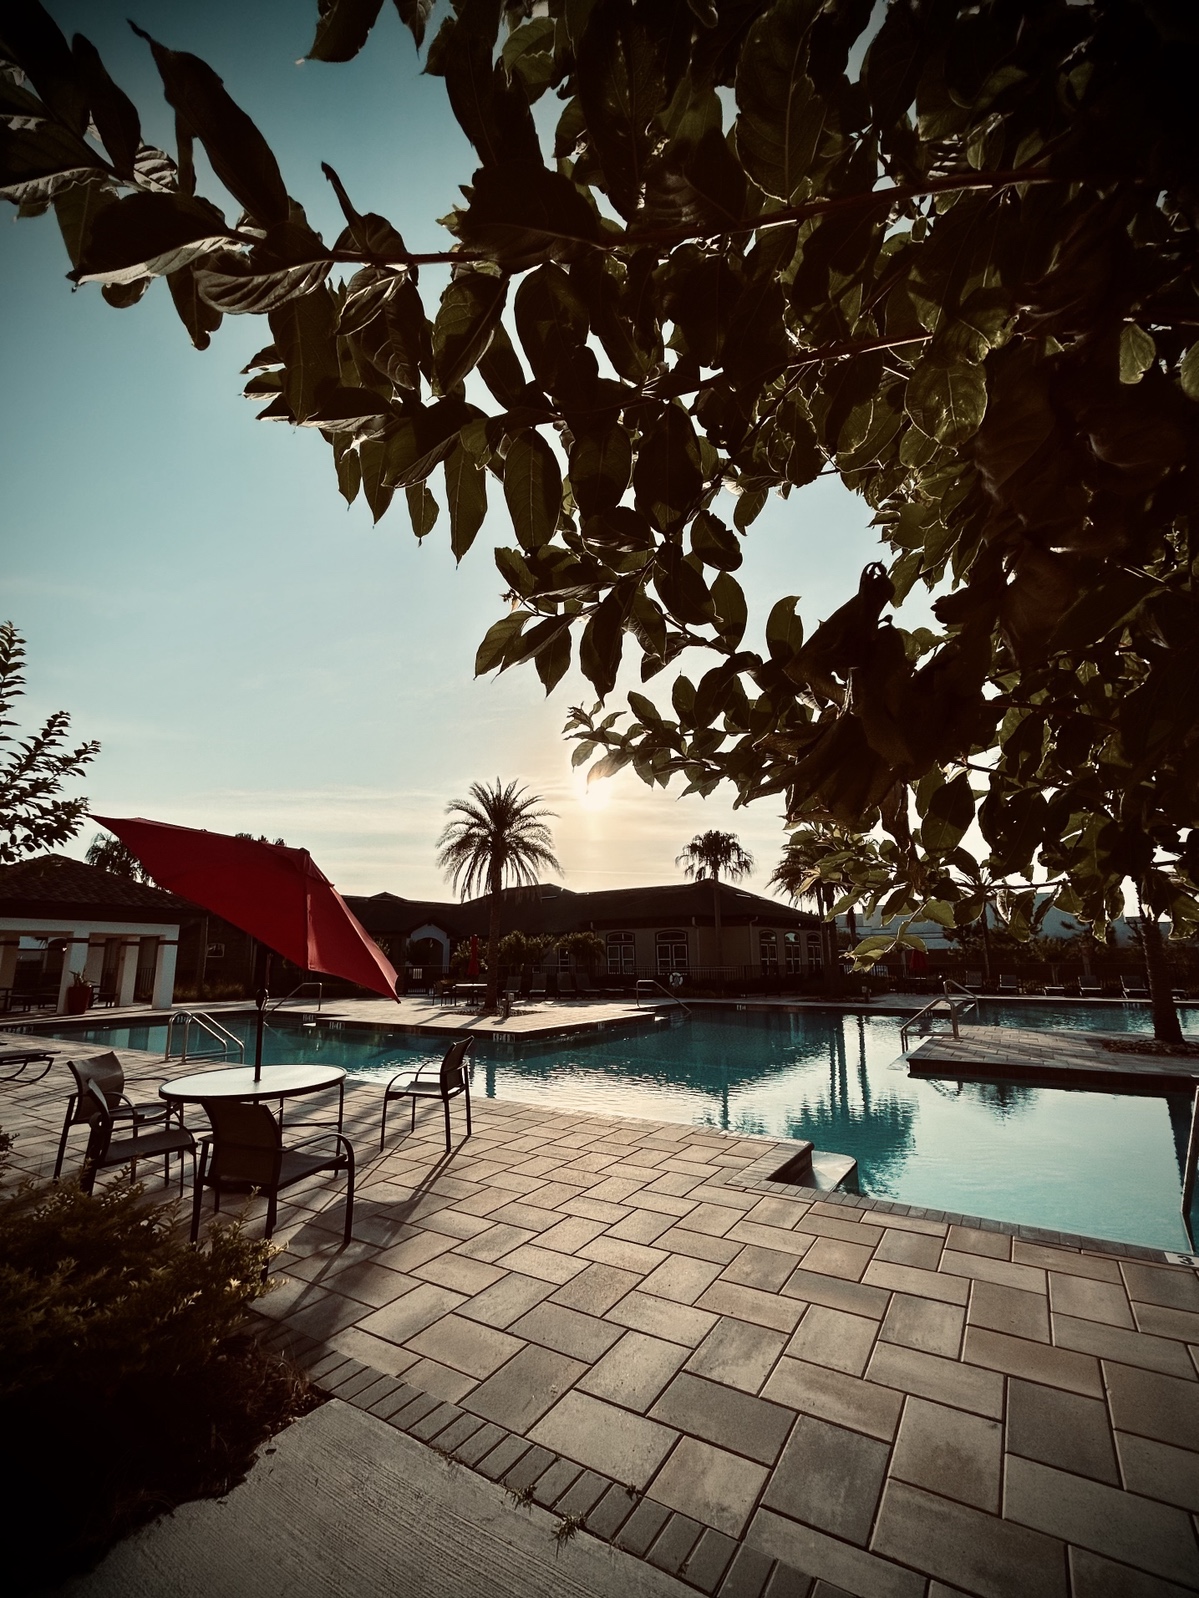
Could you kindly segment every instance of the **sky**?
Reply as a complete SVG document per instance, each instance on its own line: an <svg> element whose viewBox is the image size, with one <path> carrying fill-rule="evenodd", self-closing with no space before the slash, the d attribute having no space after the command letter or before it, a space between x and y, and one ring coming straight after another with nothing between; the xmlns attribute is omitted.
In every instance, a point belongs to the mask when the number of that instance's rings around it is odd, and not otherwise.
<svg viewBox="0 0 1199 1598"><path fill-rule="evenodd" d="M97 812L258 834L305 846L343 892L450 898L434 857L446 805L478 780L516 779L546 799L565 886L578 891L680 880L674 858L697 831L733 830L758 863L746 885L761 892L786 840L778 799L734 810L731 791L705 799L643 786L630 771L586 789L560 731L572 704L594 702L592 688L573 670L547 700L531 667L483 680L472 676L476 644L505 609L490 549L514 541L494 483L488 520L462 566L454 567L444 513L422 545L413 536L402 501L374 528L363 502L347 509L337 492L329 447L316 431L256 423L239 370L268 339L264 318L226 318L206 353L192 349L161 280L130 310L108 307L94 284L72 293L68 260L52 215L19 222L10 206L0 233L0 286L7 379L0 391L0 464L5 486L0 537L0 612L28 639L28 690L19 707L23 727L62 707L72 714L72 733L104 745L83 786ZM305 61L317 7L305 1L49 0L64 33L85 32L142 113L143 136L173 151L172 124L147 47L126 26L127 14L166 45L203 56L261 128L279 158L289 190L329 240L341 225L320 161L334 165L359 208L387 214L414 250L447 248L450 236L437 226L476 164L445 102L442 80L423 77L411 39L389 5L361 56L347 65ZM749 648L774 598L795 592L808 631L855 590L861 566L878 554L866 504L829 478L783 500L773 498L751 530L740 573L750 609ZM200 162L198 191L225 205L225 196ZM674 671L666 670L648 688L665 705ZM81 854L97 829L89 825L67 852Z"/></svg>

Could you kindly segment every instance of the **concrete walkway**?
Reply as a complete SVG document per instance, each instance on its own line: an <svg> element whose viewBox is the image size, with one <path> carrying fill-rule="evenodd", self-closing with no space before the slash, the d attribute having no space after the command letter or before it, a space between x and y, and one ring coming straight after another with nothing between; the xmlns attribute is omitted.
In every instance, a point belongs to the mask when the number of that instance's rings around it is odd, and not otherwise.
<svg viewBox="0 0 1199 1598"><path fill-rule="evenodd" d="M686 1598L692 1590L642 1562L584 1535L558 1542L558 1520L537 1506L516 1507L512 1495L360 1410L333 1400L279 1434L243 1483L223 1500L190 1503L135 1534L111 1552L95 1571L56 1589L61 1598L447 1598Z"/></svg>
<svg viewBox="0 0 1199 1598"><path fill-rule="evenodd" d="M362 1159L353 1246L341 1250L342 1187L324 1180L291 1191L281 1213L280 1289L262 1303L280 1346L291 1347L323 1390L535 1501L551 1513L718 1598L947 1598L954 1592L985 1598L1164 1598L1199 1589L1199 1275L1159 1254L837 1194L823 1197L769 1179L793 1145L676 1124L562 1113L504 1100L477 1103L474 1136L446 1153L437 1110L423 1112L412 1135L402 1115L378 1155L379 1088L360 1084L347 1095L347 1126ZM0 1087L0 1123L17 1134L16 1161L33 1175L49 1169L68 1085L60 1066L40 1085ZM133 1097L150 1098L162 1063L126 1053ZM349 1524L400 1508L366 1496L340 1506Z"/></svg>
<svg viewBox="0 0 1199 1598"><path fill-rule="evenodd" d="M1137 1034L1105 1034L1068 1031L1058 1032L963 1023L957 1039L947 1030L930 1034L906 1056L913 1076L992 1081L1010 1079L1045 1085L1098 1089L1106 1092L1155 1094L1186 1091L1199 1079L1199 1055L1143 1053L1107 1045L1141 1042Z"/></svg>

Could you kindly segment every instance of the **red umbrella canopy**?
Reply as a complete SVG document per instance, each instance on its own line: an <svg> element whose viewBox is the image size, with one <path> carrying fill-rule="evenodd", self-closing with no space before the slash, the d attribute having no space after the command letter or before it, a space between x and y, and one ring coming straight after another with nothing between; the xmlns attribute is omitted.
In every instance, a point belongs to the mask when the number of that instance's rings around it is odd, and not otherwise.
<svg viewBox="0 0 1199 1598"><path fill-rule="evenodd" d="M466 974L468 978L478 976L480 971L479 948L479 940L477 935L472 934L470 941L469 963Z"/></svg>
<svg viewBox="0 0 1199 1598"><path fill-rule="evenodd" d="M159 886L189 900L240 928L302 969L341 977L377 993L396 998L397 972L305 850L139 818L126 819L97 816L93 818L119 838L142 863Z"/></svg>

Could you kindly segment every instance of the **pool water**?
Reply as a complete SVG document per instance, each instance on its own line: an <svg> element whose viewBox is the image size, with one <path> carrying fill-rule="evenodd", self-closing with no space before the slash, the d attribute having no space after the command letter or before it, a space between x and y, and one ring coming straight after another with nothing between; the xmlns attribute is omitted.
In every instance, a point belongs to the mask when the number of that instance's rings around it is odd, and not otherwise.
<svg viewBox="0 0 1199 1598"><path fill-rule="evenodd" d="M1182 1160L1190 1118L1190 1095L1137 1096L1010 1085L913 1080L900 1059L899 1018L810 1008L794 1012L703 1011L683 1020L530 1046L479 1045L474 1053L473 1088L488 1097L526 1100L557 1108L641 1116L782 1138L802 1138L858 1159L861 1192L914 1204L1169 1249L1190 1249L1179 1211ZM265 1062L310 1061L342 1065L362 1080L384 1078L414 1063L440 1059L445 1041L393 1029L302 1025L277 1016L266 1033ZM1027 1027L1143 1032L1151 1030L1146 1006L983 1005L981 1021ZM164 1025L62 1027L60 1037L163 1053ZM222 1016L222 1021L252 1047L253 1017ZM1184 1027L1199 1034L1194 1011L1185 1013Z"/></svg>

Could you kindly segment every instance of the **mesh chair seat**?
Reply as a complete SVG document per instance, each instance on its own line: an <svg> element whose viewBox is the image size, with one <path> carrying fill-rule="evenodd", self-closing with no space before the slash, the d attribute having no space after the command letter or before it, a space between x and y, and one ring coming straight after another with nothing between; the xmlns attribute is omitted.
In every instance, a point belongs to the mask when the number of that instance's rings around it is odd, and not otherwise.
<svg viewBox="0 0 1199 1598"><path fill-rule="evenodd" d="M155 1125L167 1126L173 1119L182 1125L182 1112L177 1108L162 1103L135 1105L125 1095L125 1078L121 1061L113 1050L101 1054L77 1059L67 1058L66 1062L75 1079L77 1089L68 1100L53 1173L54 1181L60 1177L70 1131L74 1126L94 1123L98 1107L89 1091L89 1084L93 1085L108 1116L113 1122L129 1124L136 1128Z"/></svg>
<svg viewBox="0 0 1199 1598"><path fill-rule="evenodd" d="M180 1193L183 1188L183 1156L190 1153L195 1167L196 1144L193 1136L180 1121L143 1134L135 1130L132 1136L114 1137L117 1121L108 1105L106 1093L93 1081L89 1080L81 1097L84 1107L89 1110L90 1135L80 1181L84 1192L92 1192L96 1174L102 1170L126 1166L135 1167L140 1160L160 1157L164 1158L164 1174L169 1181L169 1156L177 1153L180 1157Z"/></svg>
<svg viewBox="0 0 1199 1598"><path fill-rule="evenodd" d="M171 1128L146 1134L109 1140L104 1166L114 1166L133 1163L143 1159L179 1152L193 1152L195 1145L194 1136L184 1128Z"/></svg>
<svg viewBox="0 0 1199 1598"><path fill-rule="evenodd" d="M272 1235L277 1214L278 1194L284 1189L317 1173L347 1173L347 1191L344 1242L348 1245L352 1232L355 1175L354 1147L342 1133L321 1132L289 1148L283 1145L281 1127L265 1104L231 1100L202 1102L212 1127L212 1135L202 1142L195 1188L191 1235L194 1242L198 1236L203 1189L213 1189L218 1209L221 1195L257 1192L267 1199L266 1238ZM320 1142L333 1143L338 1152L321 1155L305 1152L305 1146Z"/></svg>
<svg viewBox="0 0 1199 1598"><path fill-rule="evenodd" d="M418 1099L440 1099L444 1107L446 1150L451 1150L451 1137L449 1100L462 1094L465 1099L466 1137L470 1137L472 1131L469 1080L464 1057L473 1046L474 1038L468 1035L455 1041L447 1051L441 1063L436 1081L430 1077L422 1079L420 1070L411 1079L406 1072L401 1072L389 1082L385 1090L382 1111L380 1135L380 1153L384 1146L388 1106L393 1099L406 1097L412 1099L412 1114L411 1129L415 1130L416 1103Z"/></svg>

